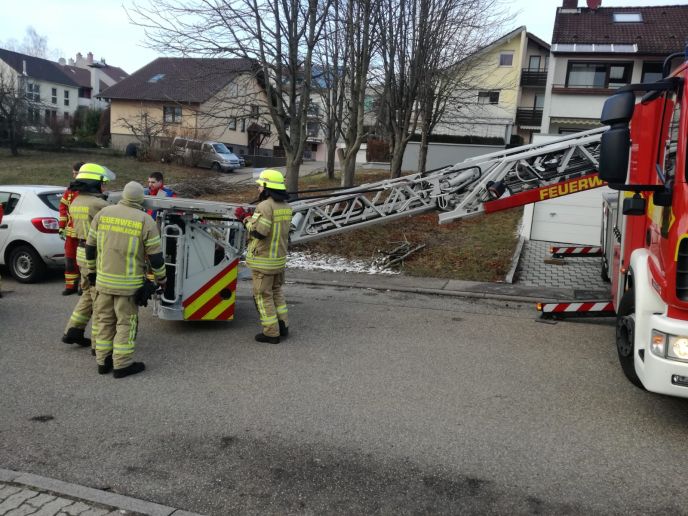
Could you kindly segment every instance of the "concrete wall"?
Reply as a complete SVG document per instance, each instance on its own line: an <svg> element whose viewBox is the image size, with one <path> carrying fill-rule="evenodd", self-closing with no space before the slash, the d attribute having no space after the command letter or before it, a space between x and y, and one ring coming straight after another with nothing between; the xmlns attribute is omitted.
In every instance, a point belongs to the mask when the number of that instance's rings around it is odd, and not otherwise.
<svg viewBox="0 0 688 516"><path fill-rule="evenodd" d="M503 150L504 146L479 145L438 143L431 143L429 147L426 170L432 170L457 163L469 158L498 151ZM417 171L418 167L418 158L420 146L420 142L409 142L406 148L402 164L402 171Z"/></svg>

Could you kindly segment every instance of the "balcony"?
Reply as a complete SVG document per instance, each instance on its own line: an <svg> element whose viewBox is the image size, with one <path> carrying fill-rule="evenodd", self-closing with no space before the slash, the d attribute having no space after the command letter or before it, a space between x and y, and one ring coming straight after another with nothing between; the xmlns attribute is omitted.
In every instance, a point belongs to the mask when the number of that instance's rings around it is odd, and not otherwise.
<svg viewBox="0 0 688 516"><path fill-rule="evenodd" d="M517 108L516 119L516 124L523 126L537 126L541 125L543 113L543 109L523 108Z"/></svg>
<svg viewBox="0 0 688 516"><path fill-rule="evenodd" d="M543 88L546 86L547 74L548 73L546 69L522 69L521 76L521 80L520 85L530 87L538 87Z"/></svg>

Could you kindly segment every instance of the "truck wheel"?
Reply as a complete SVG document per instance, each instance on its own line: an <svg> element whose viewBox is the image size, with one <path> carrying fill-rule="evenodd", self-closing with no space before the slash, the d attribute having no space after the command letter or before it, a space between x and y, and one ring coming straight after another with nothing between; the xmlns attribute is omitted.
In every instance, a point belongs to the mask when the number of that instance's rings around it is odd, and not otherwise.
<svg viewBox="0 0 688 516"><path fill-rule="evenodd" d="M636 373L634 363L634 336L635 314L635 298L633 289L629 289L623 296L620 303L617 311L616 332L616 346L620 364L623 371L628 380L634 385L644 390L644 388Z"/></svg>
<svg viewBox="0 0 688 516"><path fill-rule="evenodd" d="M216 162L212 164L212 170L216 172L221 172L221 166Z"/></svg>
<svg viewBox="0 0 688 516"><path fill-rule="evenodd" d="M15 279L22 283L34 283L40 280L44 275L46 271L46 265L34 248L28 245L20 245L13 249L10 254L8 263L10 272Z"/></svg>

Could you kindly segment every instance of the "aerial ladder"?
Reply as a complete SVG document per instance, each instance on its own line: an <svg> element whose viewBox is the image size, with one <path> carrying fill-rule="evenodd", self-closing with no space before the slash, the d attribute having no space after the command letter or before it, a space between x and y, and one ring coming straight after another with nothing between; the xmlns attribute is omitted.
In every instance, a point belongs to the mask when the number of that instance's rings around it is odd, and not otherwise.
<svg viewBox="0 0 688 516"><path fill-rule="evenodd" d="M347 231L431 211L439 211L439 223L445 223L462 218L496 211L603 186L597 174L601 135L606 128L598 128L539 144L533 144L479 156L436 170L366 184L324 196L311 196L290 201L293 214L290 236L290 243L303 243ZM167 285L154 302L154 310L160 318L178 320L228 320L233 318L239 262L245 250L246 230L236 214L238 208L247 209L244 204L161 197L145 197L144 208L157 211L168 275Z"/></svg>

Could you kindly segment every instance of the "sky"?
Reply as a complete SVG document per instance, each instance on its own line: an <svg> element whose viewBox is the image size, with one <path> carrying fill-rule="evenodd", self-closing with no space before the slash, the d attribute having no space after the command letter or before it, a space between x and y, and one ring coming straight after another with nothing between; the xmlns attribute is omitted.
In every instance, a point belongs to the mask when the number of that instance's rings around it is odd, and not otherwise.
<svg viewBox="0 0 688 516"><path fill-rule="evenodd" d="M145 35L143 29L130 22L125 9L133 6L132 0L55 0L30 0L14 1L4 0L0 20L0 46L9 39L22 40L30 25L41 35L47 37L48 48L58 51L55 57L75 58L77 51L85 57L90 50L96 60L104 59L107 63L124 69L127 73L132 73L162 54L145 47ZM505 33L524 24L529 32L550 43L556 8L562 5L562 0L502 0L512 15L505 23ZM602 7L623 6L688 5L688 0L602 0ZM138 5L146 5L147 0L137 0ZM585 6L587 0L579 0L580 6Z"/></svg>

